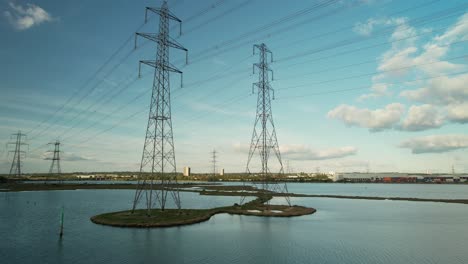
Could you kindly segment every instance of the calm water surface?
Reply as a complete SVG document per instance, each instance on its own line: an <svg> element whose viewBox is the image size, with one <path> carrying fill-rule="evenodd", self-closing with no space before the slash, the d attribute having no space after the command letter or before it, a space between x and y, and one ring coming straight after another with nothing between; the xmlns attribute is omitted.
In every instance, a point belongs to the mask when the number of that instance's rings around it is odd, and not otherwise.
<svg viewBox="0 0 468 264"><path fill-rule="evenodd" d="M374 184L342 183L289 183L287 184L289 192L295 193L310 194L333 195L367 196L388 197L421 198L446 199L468 199L468 184Z"/></svg>
<svg viewBox="0 0 468 264"><path fill-rule="evenodd" d="M376 183L378 184L360 183L287 183L288 189L290 193L324 195L336 195L359 196L391 197L414 198L450 199L468 199L468 184L390 184ZM242 182L223 182L224 185L242 185Z"/></svg>
<svg viewBox="0 0 468 264"><path fill-rule="evenodd" d="M217 215L206 222L189 226L160 229L133 229L106 227L90 223L89 217L102 212L129 209L134 192L130 190L80 190L75 191L22 192L18 193L0 193L0 249L1 263L298 263L468 263L468 252L465 247L468 236L468 205L387 201L348 200L320 198L294 198L292 203L310 206L318 209L317 214L295 218L267 218L243 216ZM238 202L237 197L224 197L202 196L192 193L181 193L184 207L199 208L228 205ZM65 205L65 235L61 241L58 236L60 207ZM273 203L284 203L283 198L273 199Z"/></svg>
<svg viewBox="0 0 468 264"><path fill-rule="evenodd" d="M364 196L391 197L416 198L451 199L468 199L468 184L390 184L348 183L286 183L290 192L304 194L335 195ZM64 183L75 184L136 184L136 181L67 181ZM181 181L182 186L189 183L215 185L219 184L228 185L242 185L244 182L219 182ZM42 184L42 180L35 182L27 182Z"/></svg>

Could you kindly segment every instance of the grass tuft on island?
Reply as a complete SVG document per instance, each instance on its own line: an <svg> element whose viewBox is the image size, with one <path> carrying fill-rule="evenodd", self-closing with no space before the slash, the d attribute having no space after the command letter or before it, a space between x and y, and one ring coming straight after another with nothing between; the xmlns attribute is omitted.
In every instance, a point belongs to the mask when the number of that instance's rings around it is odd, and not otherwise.
<svg viewBox="0 0 468 264"><path fill-rule="evenodd" d="M158 227L168 227L186 225L198 223L209 220L213 215L222 213L268 217L292 217L316 213L316 209L300 206L273 205L265 204L273 197L269 195L261 197L243 205L237 205L207 209L166 209L162 211L159 209L153 209L148 217L146 209L135 210L134 212L130 211L124 211L102 214L91 217L92 222L98 224L121 227L137 227L141 228Z"/></svg>

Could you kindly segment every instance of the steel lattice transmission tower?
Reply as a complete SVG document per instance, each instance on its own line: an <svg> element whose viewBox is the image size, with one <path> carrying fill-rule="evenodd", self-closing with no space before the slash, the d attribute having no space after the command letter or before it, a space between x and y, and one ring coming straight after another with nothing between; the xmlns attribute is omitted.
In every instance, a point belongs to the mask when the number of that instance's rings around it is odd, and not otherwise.
<svg viewBox="0 0 468 264"><path fill-rule="evenodd" d="M278 183L272 176L269 165L271 151L279 166L279 174L283 174L284 171L273 119L271 104L271 99L274 98L274 91L271 86L269 80L269 73L271 72L271 77L273 81L273 71L269 68L268 56L273 62L273 54L263 42L262 44L253 46L253 55L258 49L260 58L259 63L253 64L253 72L255 75L255 69L259 69L259 81L253 84L253 93L256 86L257 90L257 110L247 163L246 170L249 175L251 173L250 166L254 154L258 153L261 161L261 170L259 174L261 185L261 189L268 192L273 191L279 193L283 193L289 205L290 202L286 183L282 184Z"/></svg>
<svg viewBox="0 0 468 264"><path fill-rule="evenodd" d="M167 188L167 185L177 184L176 164L174 146L171 115L170 90L170 72L178 73L182 75L182 72L169 63L169 48L177 48L185 51L187 60L187 49L186 49L169 36L169 21L173 20L180 23L180 31L182 21L170 12L166 1L165 0L160 8L146 7L145 20L149 11L159 15L159 33L136 33L135 42L135 47L138 36L148 39L157 43L157 55L155 60L142 60L139 64L141 73L141 65L142 63L155 68L148 122L141 162L138 186L134 198L132 211L134 211L142 196L145 194L147 214L150 215L152 208L156 208L154 205L157 201L161 210L165 209L169 192L178 209L182 208L179 193L176 188ZM158 188L154 189L156 183L158 183Z"/></svg>
<svg viewBox="0 0 468 264"><path fill-rule="evenodd" d="M20 177L22 176L22 159L25 158L26 152L22 150L21 151L22 146L27 145L29 145L23 142L23 137L26 137L26 135L21 133L21 131L17 131L19 132L15 134L12 134L12 138L14 135L16 138L15 142L8 142L7 145L15 145L15 150L13 151L9 151L9 153L14 153L9 175L11 176Z"/></svg>
<svg viewBox="0 0 468 264"><path fill-rule="evenodd" d="M52 151L48 151L49 153L53 153L53 157L52 158L48 158L45 160L52 160L52 162L49 170L49 174L56 174L58 177L61 173L60 158L60 141L57 140L57 141L49 143L47 144L50 145L54 145L54 150ZM55 171L54 169L55 167Z"/></svg>
<svg viewBox="0 0 468 264"><path fill-rule="evenodd" d="M214 150L211 152L212 156L212 161L211 161L213 165L213 177L217 176L216 175L216 162L217 154L216 150Z"/></svg>

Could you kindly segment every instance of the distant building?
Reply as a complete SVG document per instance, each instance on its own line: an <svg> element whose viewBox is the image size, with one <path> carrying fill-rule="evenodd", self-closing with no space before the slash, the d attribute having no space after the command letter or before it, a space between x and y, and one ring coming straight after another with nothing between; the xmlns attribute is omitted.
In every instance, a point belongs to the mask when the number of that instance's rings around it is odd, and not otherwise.
<svg viewBox="0 0 468 264"><path fill-rule="evenodd" d="M334 174L332 177L332 181L336 182L344 180L344 179L343 175L339 174Z"/></svg>
<svg viewBox="0 0 468 264"><path fill-rule="evenodd" d="M329 171L331 172L328 172L327 177L333 181L334 182L336 182L344 180L344 179L343 175L340 174L333 171Z"/></svg>
<svg viewBox="0 0 468 264"><path fill-rule="evenodd" d="M225 168L221 169L219 174L221 175L219 176L224 176L224 169Z"/></svg>
<svg viewBox="0 0 468 264"><path fill-rule="evenodd" d="M188 167L184 167L183 172L183 176L187 177L191 175L191 168L187 166Z"/></svg>
<svg viewBox="0 0 468 264"><path fill-rule="evenodd" d="M76 175L77 178L82 179L93 179L97 177L94 175Z"/></svg>

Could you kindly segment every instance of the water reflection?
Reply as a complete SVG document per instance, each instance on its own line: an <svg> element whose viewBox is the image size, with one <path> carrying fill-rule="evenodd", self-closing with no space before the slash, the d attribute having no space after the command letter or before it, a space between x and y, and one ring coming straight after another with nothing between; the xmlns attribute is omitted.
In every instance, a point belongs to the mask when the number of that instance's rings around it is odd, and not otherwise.
<svg viewBox="0 0 468 264"><path fill-rule="evenodd" d="M467 263L468 254L465 248L468 217L467 205L394 201L376 201L315 198L292 198L294 204L309 206L319 209L316 214L293 218L270 218L221 214L206 222L188 226L162 229L140 229L118 228L96 225L89 221L90 216L107 211L127 210L135 192L131 190L84 190L80 191L34 192L10 193L8 199L0 199L0 253L3 263L198 263L362 263L446 263L450 264ZM193 193L181 193L184 204L190 208L197 208L230 205L238 201L238 197L201 196ZM63 240L59 240L59 215L61 205L65 205L65 228ZM272 203L284 203L284 198L273 199Z"/></svg>

